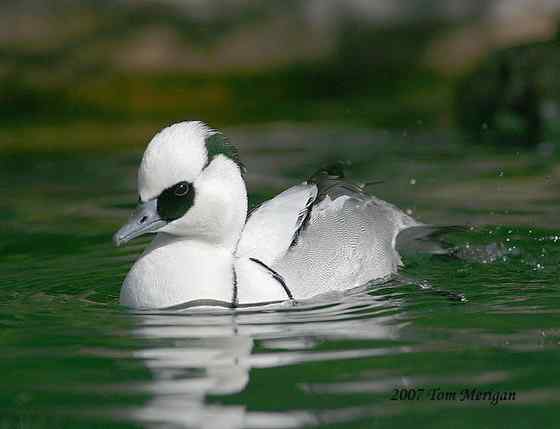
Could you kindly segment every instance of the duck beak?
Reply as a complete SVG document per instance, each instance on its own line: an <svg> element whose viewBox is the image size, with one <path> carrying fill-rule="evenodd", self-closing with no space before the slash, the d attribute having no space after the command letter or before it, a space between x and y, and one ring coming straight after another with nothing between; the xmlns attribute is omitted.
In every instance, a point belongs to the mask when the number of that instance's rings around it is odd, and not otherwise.
<svg viewBox="0 0 560 429"><path fill-rule="evenodd" d="M167 224L159 215L157 209L157 200L153 199L145 203L140 204L124 226L119 229L113 236L113 242L117 247L137 237L148 233L152 233L156 232Z"/></svg>

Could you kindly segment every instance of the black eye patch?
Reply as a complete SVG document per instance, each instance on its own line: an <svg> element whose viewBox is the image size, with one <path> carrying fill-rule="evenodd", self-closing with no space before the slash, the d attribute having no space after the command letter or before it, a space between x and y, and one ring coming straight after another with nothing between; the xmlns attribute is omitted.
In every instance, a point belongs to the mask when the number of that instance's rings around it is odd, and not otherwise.
<svg viewBox="0 0 560 429"><path fill-rule="evenodd" d="M193 206L195 194L194 187L189 183L185 181L176 184L171 187L164 190L157 199L157 209L158 213L163 220L170 221L180 218Z"/></svg>

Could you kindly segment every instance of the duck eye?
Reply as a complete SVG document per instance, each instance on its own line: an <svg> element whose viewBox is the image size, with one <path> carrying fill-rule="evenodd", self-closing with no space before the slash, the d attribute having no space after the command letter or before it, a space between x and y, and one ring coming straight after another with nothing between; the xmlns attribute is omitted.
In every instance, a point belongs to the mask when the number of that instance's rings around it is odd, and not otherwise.
<svg viewBox="0 0 560 429"><path fill-rule="evenodd" d="M181 182L176 185L174 190L174 194L179 197L184 196L186 195L189 189L189 187L187 183L185 182Z"/></svg>
<svg viewBox="0 0 560 429"><path fill-rule="evenodd" d="M161 193L157 198L157 209L158 213L163 220L172 221L181 217L187 212L194 203L195 195L195 187L186 181L177 183L161 192Z"/></svg>

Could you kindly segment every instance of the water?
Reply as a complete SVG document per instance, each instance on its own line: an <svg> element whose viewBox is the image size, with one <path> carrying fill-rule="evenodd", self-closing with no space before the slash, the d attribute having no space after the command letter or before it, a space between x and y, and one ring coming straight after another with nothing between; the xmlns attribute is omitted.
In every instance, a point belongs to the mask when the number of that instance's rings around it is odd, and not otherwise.
<svg viewBox="0 0 560 429"><path fill-rule="evenodd" d="M282 127L229 130L248 167L253 203L299 181L324 162L341 157L353 159L356 180L384 180L371 191L407 209L423 220L446 224L471 224L477 226L449 238L459 249L457 258L408 255L400 278L389 283L305 303L241 312L131 312L117 306L119 287L131 263L146 244L142 239L122 249L112 248L111 235L126 218L135 201L135 171L144 140L138 138L110 147L119 138L107 135L107 146L74 152L54 140L34 148L32 135L14 133L14 141L30 139L26 145L4 150L1 157L0 328L0 428L83 427L194 427L215 428L356 427L501 427L530 428L555 422L560 394L558 269L560 238L555 191L560 175L547 155L490 152L477 147L463 147L449 136L373 133L367 131ZM461 400L463 389L513 393L515 398L492 404L490 400ZM67 133L74 139L87 139L84 133Z"/></svg>

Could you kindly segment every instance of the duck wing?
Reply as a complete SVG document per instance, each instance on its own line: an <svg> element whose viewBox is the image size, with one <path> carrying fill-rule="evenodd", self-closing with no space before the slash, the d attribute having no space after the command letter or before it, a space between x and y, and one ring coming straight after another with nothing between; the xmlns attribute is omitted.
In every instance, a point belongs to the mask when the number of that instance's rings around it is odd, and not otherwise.
<svg viewBox="0 0 560 429"><path fill-rule="evenodd" d="M422 225L393 205L370 195L364 191L368 184L360 185L349 182L345 178L340 163L321 169L309 178L307 183L314 184L317 188L317 196L311 204L308 220L302 224L288 250L270 266L283 277L297 298L306 298L320 293L360 286L369 280L383 278L397 271L401 259L395 248L396 238L399 232L409 227Z"/></svg>
<svg viewBox="0 0 560 429"><path fill-rule="evenodd" d="M332 189L313 206L309 220L304 228L300 231L298 242L293 246L279 259L272 266L285 280L297 298L306 298L325 292L347 289L365 284L369 280L385 278L396 272L401 263L400 255L395 248L397 234L405 228L419 225L416 221L397 208L384 201L349 188L347 184L333 185Z"/></svg>
<svg viewBox="0 0 560 429"><path fill-rule="evenodd" d="M241 257L248 257L256 259L269 266L282 257L298 237L301 229L309 219L311 208L318 195L318 187L313 183L304 183L290 188L270 200L265 202L250 213L237 248L237 255Z"/></svg>
<svg viewBox="0 0 560 429"><path fill-rule="evenodd" d="M420 223L394 205L370 195L364 189L369 184L359 185L346 181L341 171L335 166L322 169L309 178L307 182L290 188L262 205L250 214L238 246L237 255L257 259L282 278L297 299L313 296L319 293L359 286L370 280L384 278L396 272L401 263L399 251L409 249L433 253L444 253L437 242L442 234L450 231L449 227L442 228Z"/></svg>
<svg viewBox="0 0 560 429"><path fill-rule="evenodd" d="M296 247L302 233L306 230L311 218L312 212L317 209L317 205L324 200L334 201L341 197L347 198L351 196L360 200L367 196L364 192L364 186L357 185L344 180L345 162L340 161L322 168L317 171L305 182L290 188L262 204L250 213L237 248L236 256L255 258L270 267L281 259L292 249Z"/></svg>

